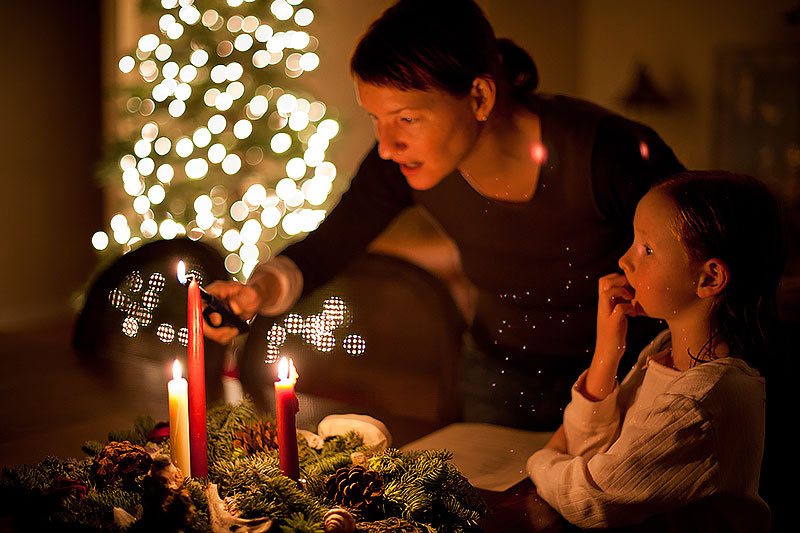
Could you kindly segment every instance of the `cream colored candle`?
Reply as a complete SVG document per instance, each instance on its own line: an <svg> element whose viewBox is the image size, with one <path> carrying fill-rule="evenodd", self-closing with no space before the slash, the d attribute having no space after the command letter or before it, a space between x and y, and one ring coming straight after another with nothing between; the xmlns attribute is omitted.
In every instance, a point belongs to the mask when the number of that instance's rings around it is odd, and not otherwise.
<svg viewBox="0 0 800 533"><path fill-rule="evenodd" d="M168 384L171 458L174 464L182 471L185 476L191 476L190 449L188 405L188 382L182 377L181 366L176 358L173 367L173 378Z"/></svg>

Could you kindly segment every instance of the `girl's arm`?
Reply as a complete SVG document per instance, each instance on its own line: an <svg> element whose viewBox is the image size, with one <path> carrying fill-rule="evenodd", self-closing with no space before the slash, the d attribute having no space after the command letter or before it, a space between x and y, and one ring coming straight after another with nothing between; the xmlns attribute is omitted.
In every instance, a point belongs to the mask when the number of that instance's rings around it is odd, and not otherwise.
<svg viewBox="0 0 800 533"><path fill-rule="evenodd" d="M624 274L613 273L600 278L598 285L597 340L594 355L585 379L580 382L578 391L589 400L600 401L606 398L616 386L618 365L625 351L625 342L627 331L627 317L635 315L635 306L631 301L634 296L628 285Z"/></svg>
<svg viewBox="0 0 800 533"><path fill-rule="evenodd" d="M598 281L599 299L598 303L596 348L590 367L578 380L572 392L572 400L565 410L564 423L545 448L565 454L582 456L587 459L595 454L606 450L617 436L620 417L617 401L618 389L616 376L619 362L624 352L627 327L626 313L633 313L634 307L630 302L633 294L627 287L627 281L622 274L609 274Z"/></svg>
<svg viewBox="0 0 800 533"><path fill-rule="evenodd" d="M668 511L702 499L712 492L716 467L713 432L709 430L709 421L694 401L683 396L662 395L659 402L650 409L628 414L620 435L607 450L588 457L567 455L550 449L541 450L530 457L527 464L528 475L536 486L538 494L570 522L582 528L613 527L635 524L650 516Z"/></svg>

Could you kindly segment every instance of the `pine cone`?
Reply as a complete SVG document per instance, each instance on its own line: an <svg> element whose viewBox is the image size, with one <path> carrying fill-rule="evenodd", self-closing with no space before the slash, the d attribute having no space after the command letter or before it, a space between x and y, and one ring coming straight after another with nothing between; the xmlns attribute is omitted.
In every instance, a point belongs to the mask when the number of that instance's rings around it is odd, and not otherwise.
<svg viewBox="0 0 800 533"><path fill-rule="evenodd" d="M277 429L273 421L269 420L258 420L246 429L235 432L233 442L234 448L239 448L244 450L248 456L262 451L278 449L278 444Z"/></svg>
<svg viewBox="0 0 800 533"><path fill-rule="evenodd" d="M384 482L379 473L373 470L369 470L359 464L354 466L339 468L326 482L325 490L328 498L343 506L362 512L366 517L376 514L380 511L383 498Z"/></svg>
<svg viewBox="0 0 800 533"><path fill-rule="evenodd" d="M183 483L183 475L172 463L168 456L160 455L153 460L149 473L142 479L142 500L143 514L140 525L143 531L163 533L171 533L185 530L194 509L188 488Z"/></svg>
<svg viewBox="0 0 800 533"><path fill-rule="evenodd" d="M114 441L106 445L100 452L92 464L91 471L92 478L99 487L104 487L113 483L117 480L121 480L126 485L133 483L136 478L147 473L150 467L152 460L149 454L140 446L132 444L128 441L118 442Z"/></svg>

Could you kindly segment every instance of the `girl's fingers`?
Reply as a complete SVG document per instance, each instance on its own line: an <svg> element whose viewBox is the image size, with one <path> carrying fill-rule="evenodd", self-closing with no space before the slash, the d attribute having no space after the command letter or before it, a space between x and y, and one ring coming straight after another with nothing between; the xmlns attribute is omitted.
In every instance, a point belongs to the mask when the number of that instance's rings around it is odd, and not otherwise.
<svg viewBox="0 0 800 533"><path fill-rule="evenodd" d="M612 312L615 313L621 313L628 317L637 316L638 312L638 305L634 303L628 302L618 303L614 308Z"/></svg>
<svg viewBox="0 0 800 533"><path fill-rule="evenodd" d="M612 312L619 304L629 304L632 302L634 295L632 291L622 286L616 286L608 289L600 295L599 305L599 309L607 313Z"/></svg>

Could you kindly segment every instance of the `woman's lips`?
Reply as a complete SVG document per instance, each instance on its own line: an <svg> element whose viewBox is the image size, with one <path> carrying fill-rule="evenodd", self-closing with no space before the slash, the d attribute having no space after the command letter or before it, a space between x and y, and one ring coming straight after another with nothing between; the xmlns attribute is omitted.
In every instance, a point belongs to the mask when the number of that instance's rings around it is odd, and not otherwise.
<svg viewBox="0 0 800 533"><path fill-rule="evenodd" d="M413 175L422 167L422 163L398 163L401 171L405 176Z"/></svg>

